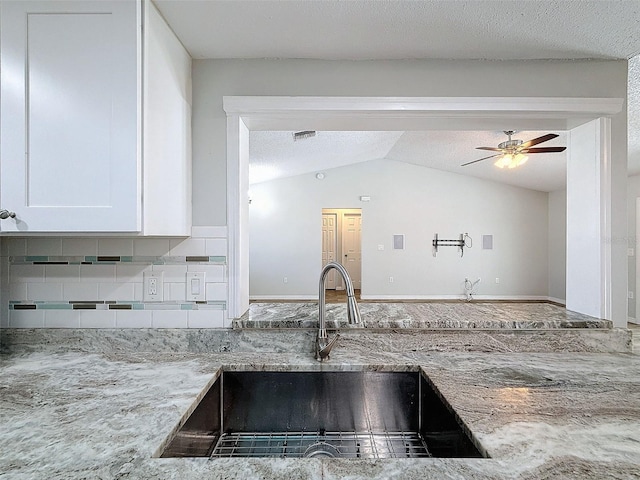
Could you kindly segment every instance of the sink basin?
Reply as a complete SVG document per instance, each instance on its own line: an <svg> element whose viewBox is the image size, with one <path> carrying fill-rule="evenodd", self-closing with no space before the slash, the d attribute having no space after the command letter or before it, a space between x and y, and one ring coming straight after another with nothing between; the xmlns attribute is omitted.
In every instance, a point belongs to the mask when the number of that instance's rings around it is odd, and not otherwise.
<svg viewBox="0 0 640 480"><path fill-rule="evenodd" d="M167 439L159 457L286 457L392 458L441 457L483 457L482 448L446 401L439 395L423 372L418 370L406 372L346 371L293 371L285 372L263 371L222 371L193 411Z"/></svg>

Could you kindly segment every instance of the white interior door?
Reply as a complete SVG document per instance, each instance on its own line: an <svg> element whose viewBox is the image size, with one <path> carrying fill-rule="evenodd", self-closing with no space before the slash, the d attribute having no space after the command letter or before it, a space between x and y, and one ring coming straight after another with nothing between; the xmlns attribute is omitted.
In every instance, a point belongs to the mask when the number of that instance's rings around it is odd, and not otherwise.
<svg viewBox="0 0 640 480"><path fill-rule="evenodd" d="M342 220L342 244L343 264L350 276L355 289L361 289L361 214L345 213Z"/></svg>
<svg viewBox="0 0 640 480"><path fill-rule="evenodd" d="M322 214L322 265L323 267L328 263L336 260L337 236L337 214ZM332 269L328 274L325 284L325 289L336 289L336 279L335 270Z"/></svg>

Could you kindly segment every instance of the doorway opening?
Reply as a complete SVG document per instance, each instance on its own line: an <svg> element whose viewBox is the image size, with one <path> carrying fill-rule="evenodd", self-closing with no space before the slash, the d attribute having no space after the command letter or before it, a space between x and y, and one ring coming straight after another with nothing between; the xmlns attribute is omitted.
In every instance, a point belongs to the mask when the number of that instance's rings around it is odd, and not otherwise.
<svg viewBox="0 0 640 480"><path fill-rule="evenodd" d="M352 280L356 296L359 297L362 283L362 210L358 208L350 209L336 209L322 208L322 267L328 263L334 261L344 266ZM325 284L328 297L339 296L339 292L344 290L342 279L332 270L328 274Z"/></svg>
<svg viewBox="0 0 640 480"><path fill-rule="evenodd" d="M612 238L612 212L622 202L610 192L615 183L612 178L612 164L621 162L611 162L611 117L621 112L625 100L621 98L499 97L225 97L223 107L227 115L227 195L228 267L229 289L227 309L229 318L239 318L249 308L249 210L248 193L249 134L250 130L300 130L299 126L312 130L472 130L481 123L484 130L501 130L506 123L516 130L571 130L573 168L568 169L567 217L579 222L568 221L567 241L585 248L568 250L566 279L567 289L567 308L606 319L616 318L616 326L626 325L627 315L612 315L614 305L621 312L626 302L624 288L613 289L612 278L619 278L621 248L612 248L613 242L602 242L602 238ZM599 190L588 195L590 202L585 203L580 187L589 183L599 186ZM581 226L586 224L598 227L587 239ZM615 158L621 158L620 141L615 144ZM589 265L585 265L584 258L594 259ZM580 158L589 158L590 162L580 162Z"/></svg>

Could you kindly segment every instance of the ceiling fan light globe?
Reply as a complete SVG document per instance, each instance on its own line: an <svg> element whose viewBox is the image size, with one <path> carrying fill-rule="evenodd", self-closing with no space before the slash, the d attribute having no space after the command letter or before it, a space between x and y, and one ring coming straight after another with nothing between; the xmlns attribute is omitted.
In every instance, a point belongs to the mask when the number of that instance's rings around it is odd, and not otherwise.
<svg viewBox="0 0 640 480"><path fill-rule="evenodd" d="M505 154L500 158L496 164L500 163L500 168L508 167L512 162L513 158L514 157L510 154Z"/></svg>
<svg viewBox="0 0 640 480"><path fill-rule="evenodd" d="M528 158L529 157L523 154L517 154L514 160L516 161L517 166L520 166L527 162Z"/></svg>
<svg viewBox="0 0 640 480"><path fill-rule="evenodd" d="M505 165L502 163L504 159L500 158L494 163L495 166L502 169Z"/></svg>

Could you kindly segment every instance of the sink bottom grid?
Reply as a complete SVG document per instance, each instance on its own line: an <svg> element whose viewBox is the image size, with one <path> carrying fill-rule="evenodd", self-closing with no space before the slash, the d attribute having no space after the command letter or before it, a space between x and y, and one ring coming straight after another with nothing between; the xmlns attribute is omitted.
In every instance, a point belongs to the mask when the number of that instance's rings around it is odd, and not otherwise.
<svg viewBox="0 0 640 480"><path fill-rule="evenodd" d="M431 456L421 436L416 432L297 432L243 433L226 433L221 436L213 450L211 457L266 457L291 458L312 457L323 458L329 457L348 458L414 458Z"/></svg>

